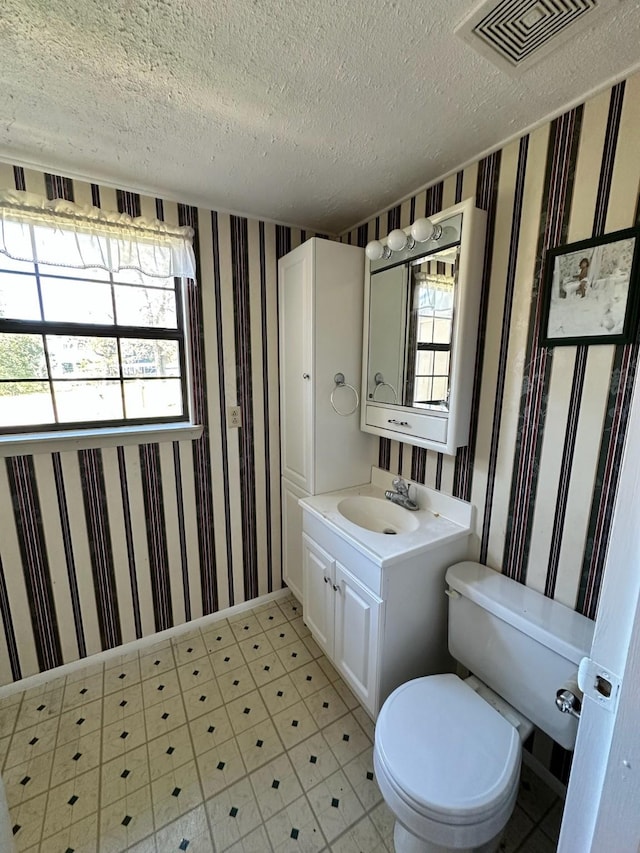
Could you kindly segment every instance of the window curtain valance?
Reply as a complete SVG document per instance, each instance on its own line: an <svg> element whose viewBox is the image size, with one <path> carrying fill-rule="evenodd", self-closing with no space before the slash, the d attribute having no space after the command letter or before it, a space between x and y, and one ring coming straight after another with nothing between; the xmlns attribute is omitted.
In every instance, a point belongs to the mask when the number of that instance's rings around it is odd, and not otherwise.
<svg viewBox="0 0 640 853"><path fill-rule="evenodd" d="M173 226L163 221L103 210L97 207L83 206L61 199L49 200L34 193L0 189L0 252L16 260L80 269L96 268L115 273L125 270L137 270L145 275L158 278L181 277L195 278L195 259L192 246L193 230L189 227Z"/></svg>

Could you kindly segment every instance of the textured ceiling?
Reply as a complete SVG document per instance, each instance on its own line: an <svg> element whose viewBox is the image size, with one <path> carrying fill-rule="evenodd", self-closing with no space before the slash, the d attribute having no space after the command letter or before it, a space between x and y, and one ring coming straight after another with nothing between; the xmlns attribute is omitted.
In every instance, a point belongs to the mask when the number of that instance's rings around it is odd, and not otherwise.
<svg viewBox="0 0 640 853"><path fill-rule="evenodd" d="M138 0L3 0L0 24L0 158L134 188L216 208L338 233L399 199L634 68L639 63L640 1L601 0L611 8L608 16L516 81L493 66L452 33L456 25L478 4L467 0L296 0Z"/></svg>

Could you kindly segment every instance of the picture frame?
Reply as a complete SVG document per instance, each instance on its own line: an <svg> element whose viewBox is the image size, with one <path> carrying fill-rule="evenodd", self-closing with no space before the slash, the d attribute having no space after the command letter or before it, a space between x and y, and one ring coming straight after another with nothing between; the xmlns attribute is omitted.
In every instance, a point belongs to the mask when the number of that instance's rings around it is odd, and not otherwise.
<svg viewBox="0 0 640 853"><path fill-rule="evenodd" d="M638 275L640 247L640 227L634 227L549 249L544 260L541 329L541 345L545 347L572 345L607 344L615 345L628 343L633 339L638 317L639 294Z"/></svg>

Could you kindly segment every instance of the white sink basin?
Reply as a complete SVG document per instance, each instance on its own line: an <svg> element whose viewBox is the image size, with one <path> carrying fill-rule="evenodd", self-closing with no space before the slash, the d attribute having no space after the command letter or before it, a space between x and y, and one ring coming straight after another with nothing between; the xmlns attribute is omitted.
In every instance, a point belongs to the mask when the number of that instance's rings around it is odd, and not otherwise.
<svg viewBox="0 0 640 853"><path fill-rule="evenodd" d="M395 534L410 533L418 528L419 522L410 511L385 499L358 495L341 499L337 505L337 511L347 520L360 527L373 532L383 534Z"/></svg>

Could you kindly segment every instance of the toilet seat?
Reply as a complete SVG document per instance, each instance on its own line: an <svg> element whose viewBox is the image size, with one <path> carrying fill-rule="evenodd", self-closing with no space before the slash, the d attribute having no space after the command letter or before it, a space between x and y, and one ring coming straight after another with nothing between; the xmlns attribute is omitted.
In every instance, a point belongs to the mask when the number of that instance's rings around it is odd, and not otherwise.
<svg viewBox="0 0 640 853"><path fill-rule="evenodd" d="M419 831L419 824L428 824L438 837L439 843L470 834L485 836L487 840L500 831L510 814L516 797L520 766L521 745L517 730L459 677L447 674L419 678L401 685L387 699L378 717L375 734L375 763L379 782L404 816L403 822L413 831Z"/></svg>

